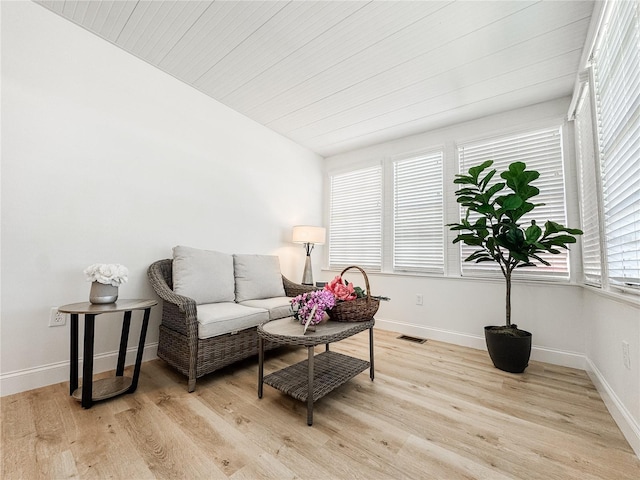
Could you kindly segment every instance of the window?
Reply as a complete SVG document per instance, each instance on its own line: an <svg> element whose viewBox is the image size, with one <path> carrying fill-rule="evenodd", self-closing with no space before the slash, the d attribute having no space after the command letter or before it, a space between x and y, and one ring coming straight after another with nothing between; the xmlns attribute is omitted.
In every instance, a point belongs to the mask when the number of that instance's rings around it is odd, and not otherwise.
<svg viewBox="0 0 640 480"><path fill-rule="evenodd" d="M598 195L600 181L594 146L593 123L593 118L590 94L590 89L586 86L578 102L575 119L578 163L580 178L580 195L582 200L580 206L583 235L582 236L582 253L584 281L592 285L601 286L601 275L600 224L600 217Z"/></svg>
<svg viewBox="0 0 640 480"><path fill-rule="evenodd" d="M604 240L609 285L640 288L640 21L639 2L627 2L609 2L606 9L603 26L599 34L592 60L596 108L600 171L602 178L602 198L604 214ZM589 148L586 141L580 143L581 153Z"/></svg>
<svg viewBox="0 0 640 480"><path fill-rule="evenodd" d="M394 196L393 209L393 271L414 271L444 273L444 229L443 206L443 153L439 151L393 161Z"/></svg>
<svg viewBox="0 0 640 480"><path fill-rule="evenodd" d="M540 194L534 199L536 203L544 203L522 219L524 225L534 218L541 226L547 219L566 225L563 164L562 143L560 128L555 128L459 146L460 172L467 172L469 168L488 160L494 160L493 168L503 172L512 162L519 161L526 163L528 168L539 172L541 177L533 183L540 189ZM516 272L538 275L561 277L569 277L568 251L563 251L559 254L546 254L541 255L551 266L540 265L536 267L519 268ZM495 274L500 271L499 266L492 262L475 263L463 261L475 251L474 247L461 245L462 274ZM496 184L500 179L497 174L491 182Z"/></svg>
<svg viewBox="0 0 640 480"><path fill-rule="evenodd" d="M368 271L444 273L444 247L443 151L430 151L391 158L375 166L345 173L337 173L330 176L329 201L329 268L340 269L350 265L357 265ZM383 198L389 199L385 205Z"/></svg>
<svg viewBox="0 0 640 480"><path fill-rule="evenodd" d="M380 271L382 266L382 172L381 165L377 166L332 176L330 183L329 256L329 267L339 269L352 265L357 265L369 271Z"/></svg>

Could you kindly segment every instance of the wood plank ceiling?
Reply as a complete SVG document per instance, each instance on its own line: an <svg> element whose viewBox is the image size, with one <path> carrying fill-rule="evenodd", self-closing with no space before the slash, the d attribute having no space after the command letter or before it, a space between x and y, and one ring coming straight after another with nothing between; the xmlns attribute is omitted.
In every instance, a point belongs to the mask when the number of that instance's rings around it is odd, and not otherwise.
<svg viewBox="0 0 640 480"><path fill-rule="evenodd" d="M560 97L571 95L594 6L593 1L164 1L63 1L37 0L38 3L252 119L325 156Z"/></svg>

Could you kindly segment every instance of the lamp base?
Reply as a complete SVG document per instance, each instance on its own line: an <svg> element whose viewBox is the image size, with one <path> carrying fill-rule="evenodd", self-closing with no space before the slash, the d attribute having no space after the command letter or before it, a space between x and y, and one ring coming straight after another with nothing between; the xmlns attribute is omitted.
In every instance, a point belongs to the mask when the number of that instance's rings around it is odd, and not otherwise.
<svg viewBox="0 0 640 480"><path fill-rule="evenodd" d="M304 285L313 285L313 275L312 270L311 259L310 254L306 256L304 271L303 272L302 282L300 282Z"/></svg>

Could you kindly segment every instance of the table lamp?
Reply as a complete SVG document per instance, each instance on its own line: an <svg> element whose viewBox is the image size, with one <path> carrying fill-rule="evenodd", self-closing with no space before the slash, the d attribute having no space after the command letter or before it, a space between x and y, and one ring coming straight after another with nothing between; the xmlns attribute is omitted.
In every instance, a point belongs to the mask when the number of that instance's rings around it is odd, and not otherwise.
<svg viewBox="0 0 640 480"><path fill-rule="evenodd" d="M326 229L322 227L303 225L298 226L294 226L293 229L292 239L294 243L300 243L304 244L306 251L306 258L302 281L302 285L313 285L313 278L310 254L316 244L321 245L325 243L326 233Z"/></svg>

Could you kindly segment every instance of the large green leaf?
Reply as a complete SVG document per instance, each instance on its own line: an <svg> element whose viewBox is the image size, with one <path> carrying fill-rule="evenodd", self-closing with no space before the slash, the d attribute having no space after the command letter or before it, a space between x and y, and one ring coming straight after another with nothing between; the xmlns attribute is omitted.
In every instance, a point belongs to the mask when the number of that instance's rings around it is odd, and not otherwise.
<svg viewBox="0 0 640 480"><path fill-rule="evenodd" d="M535 244L542 234L542 229L535 224L535 222L532 222L532 225L525 230L525 234L526 242L530 244Z"/></svg>
<svg viewBox="0 0 640 480"><path fill-rule="evenodd" d="M564 234L566 235L559 235L551 238L550 240L553 240L556 245L560 242L564 244L571 243L576 243L577 239L573 236Z"/></svg>
<svg viewBox="0 0 640 480"><path fill-rule="evenodd" d="M474 196L479 194L479 190L476 188L465 187L458 190L455 193L456 196L467 195L472 195Z"/></svg>
<svg viewBox="0 0 640 480"><path fill-rule="evenodd" d="M524 244L525 236L521 229L515 227L509 229L506 233L506 237L510 244L511 244L517 249L521 249Z"/></svg>
<svg viewBox="0 0 640 480"><path fill-rule="evenodd" d="M511 256L517 260L521 261L522 262L529 263L530 261L528 256L524 253L519 251L513 250L514 251L510 251Z"/></svg>
<svg viewBox="0 0 640 480"><path fill-rule="evenodd" d="M531 170L532 171L526 171L526 164L522 162L514 162L509 165L508 170L502 173L501 177L507 181L507 186L512 189L515 193L522 194L523 198L530 198L525 191L529 183L535 180L540 176L539 172Z"/></svg>
<svg viewBox="0 0 640 480"><path fill-rule="evenodd" d="M496 261L488 253L483 250L478 250L480 251L476 251L463 260L468 262L473 261L479 262L484 261Z"/></svg>
<svg viewBox="0 0 640 480"><path fill-rule="evenodd" d="M450 230L455 231L463 230L467 230L469 228L464 225L460 224L447 224L448 227L450 227Z"/></svg>
<svg viewBox="0 0 640 480"><path fill-rule="evenodd" d="M525 200L529 200L528 199L538 195L540 192L538 188L533 186L525 185L518 189L518 195Z"/></svg>
<svg viewBox="0 0 640 480"><path fill-rule="evenodd" d="M475 210L476 211L481 214L486 215L495 216L495 210L493 206L488 204L483 204L478 206Z"/></svg>
<svg viewBox="0 0 640 480"><path fill-rule="evenodd" d="M477 202L477 201L476 197L475 197L464 195L460 196L458 196L457 201L459 203L472 203Z"/></svg>
<svg viewBox="0 0 640 480"><path fill-rule="evenodd" d="M488 189L484 195L488 202L489 202L494 195L498 192L502 190L506 185L505 183L501 182L494 185Z"/></svg>
<svg viewBox="0 0 640 480"><path fill-rule="evenodd" d="M515 210L522 206L523 202L522 198L516 194L512 194L500 198L504 198L501 205L505 210Z"/></svg>
<svg viewBox="0 0 640 480"><path fill-rule="evenodd" d="M467 245L476 246L482 246L483 242L482 238L472 233L468 233L466 234L459 234L453 242L454 244L461 241Z"/></svg>
<svg viewBox="0 0 640 480"><path fill-rule="evenodd" d="M474 179L474 183L478 184L478 178L481 173L487 168L491 166L494 162L492 160L488 160L477 166L473 167L470 168L468 172L469 172L469 176L470 176Z"/></svg>
<svg viewBox="0 0 640 480"><path fill-rule="evenodd" d="M476 184L476 180L475 180L471 177L467 176L457 175L458 178L454 179L454 183L457 184Z"/></svg>
<svg viewBox="0 0 640 480"><path fill-rule="evenodd" d="M486 187L497 171L493 169L483 178L479 185L481 190L485 190Z"/></svg>
<svg viewBox="0 0 640 480"><path fill-rule="evenodd" d="M466 245L473 246L482 246L483 243L483 239L478 237L478 236L470 234L465 234L461 235L458 235L459 240L466 244Z"/></svg>

